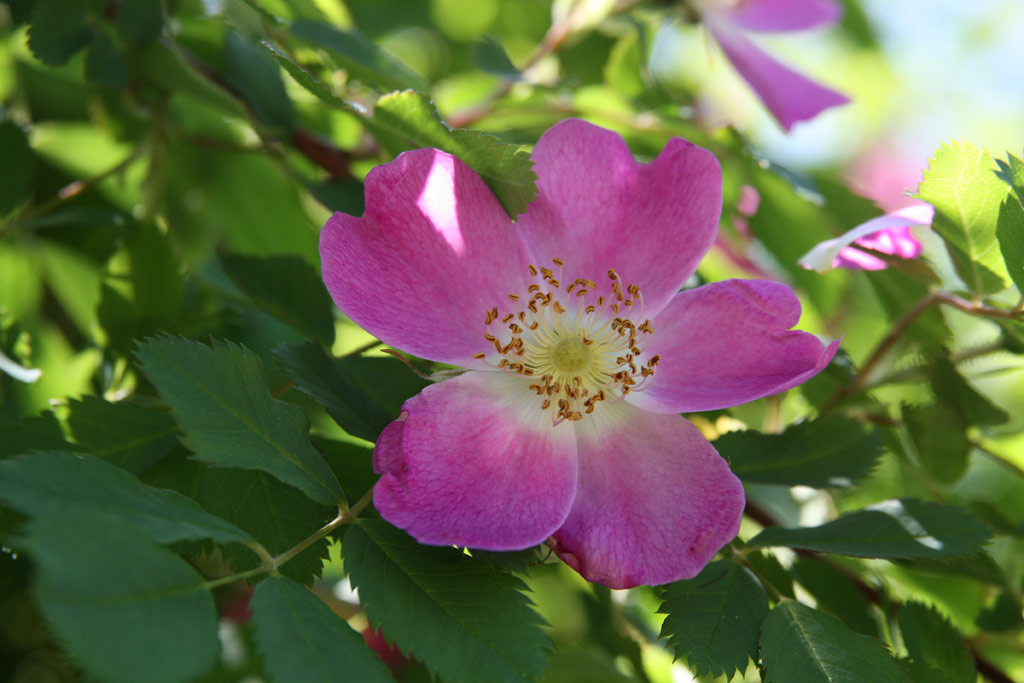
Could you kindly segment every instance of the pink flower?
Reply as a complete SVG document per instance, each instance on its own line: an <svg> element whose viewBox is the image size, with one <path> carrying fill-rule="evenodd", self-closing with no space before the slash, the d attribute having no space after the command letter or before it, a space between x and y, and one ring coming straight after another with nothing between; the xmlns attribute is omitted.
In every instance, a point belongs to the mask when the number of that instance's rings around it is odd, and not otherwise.
<svg viewBox="0 0 1024 683"><path fill-rule="evenodd" d="M849 102L848 97L820 85L780 63L765 53L746 37L745 32L761 32L768 33L797 31L835 23L841 17L841 7L833 0L706 0L702 4L702 12L705 25L744 80L750 85L783 128L788 131L799 121L811 119L823 110Z"/></svg>
<svg viewBox="0 0 1024 683"><path fill-rule="evenodd" d="M678 413L722 408L783 391L808 379L830 362L837 344L825 348L814 336L790 329L800 317L800 305L789 288L774 282L730 280L679 293L715 237L722 205L720 167L711 153L673 138L651 164L636 163L619 135L578 120L567 120L546 131L533 152L539 192L528 212L512 223L482 180L457 158L431 148L407 152L367 175L365 216L333 215L319 241L325 282L340 310L381 340L424 358L468 368L468 372L431 386L405 403L400 416L380 434L373 465L381 475L373 497L379 513L423 543L495 550L522 549L547 540L563 560L589 580L617 588L692 578L736 533L744 505L743 487L702 434Z"/></svg>
<svg viewBox="0 0 1024 683"><path fill-rule="evenodd" d="M880 270L888 268L888 262L856 247L861 247L905 259L917 258L922 250L922 244L912 235L911 226L932 224L934 209L930 204L918 203L875 218L855 227L840 237L820 243L798 260L801 266L821 272L837 267L866 270Z"/></svg>

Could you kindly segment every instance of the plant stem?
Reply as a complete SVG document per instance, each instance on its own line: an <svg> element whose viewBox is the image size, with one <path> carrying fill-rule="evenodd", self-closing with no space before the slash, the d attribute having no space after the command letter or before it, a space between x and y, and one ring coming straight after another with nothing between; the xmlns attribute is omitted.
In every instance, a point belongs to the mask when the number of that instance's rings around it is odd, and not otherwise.
<svg viewBox="0 0 1024 683"><path fill-rule="evenodd" d="M202 584L200 588L207 590L266 573L277 575L277 569L317 541L326 536L341 525L355 521L358 515L372 500L373 492L371 488L358 501L346 510L339 509L338 515L332 520L308 537L289 549L276 556L272 556L259 544L248 544L261 558L264 562L259 566L251 569L210 580Z"/></svg>

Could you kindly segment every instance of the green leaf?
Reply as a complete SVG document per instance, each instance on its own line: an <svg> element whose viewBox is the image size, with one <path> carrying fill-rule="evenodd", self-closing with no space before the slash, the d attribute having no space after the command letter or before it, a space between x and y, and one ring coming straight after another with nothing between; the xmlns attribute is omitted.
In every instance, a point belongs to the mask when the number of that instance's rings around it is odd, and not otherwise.
<svg viewBox="0 0 1024 683"><path fill-rule="evenodd" d="M110 36L106 31L99 31L95 39L87 51L85 61L85 77L92 84L118 89L124 87L126 80L126 68L124 60Z"/></svg>
<svg viewBox="0 0 1024 683"><path fill-rule="evenodd" d="M1024 203L1024 160L1012 154L1008 154L1006 162L1000 159L996 159L996 163L999 169L996 173L997 176L1010 186L1020 202Z"/></svg>
<svg viewBox="0 0 1024 683"><path fill-rule="evenodd" d="M350 72L352 78L362 81L369 86L384 90L399 89L427 90L429 86L421 77L392 55L377 45L356 29L343 30L322 22L301 20L293 23L289 30L296 37L326 49L340 66Z"/></svg>
<svg viewBox="0 0 1024 683"><path fill-rule="evenodd" d="M714 441L714 446L729 463L734 473L745 482L756 483L834 487L851 486L853 482L868 475L881 455L882 442L878 430L866 430L856 421L839 418L823 418L788 427L783 434L767 435L752 431L726 433Z"/></svg>
<svg viewBox="0 0 1024 683"><path fill-rule="evenodd" d="M295 80L323 102L342 109L359 118L392 155L414 148L433 147L457 156L481 176L512 218L526 211L526 207L536 196L536 179L529 153L520 146L501 142L496 137L474 130L459 129L451 130L441 120L429 97L421 93L406 91L388 94L378 99L372 117L363 109L334 95L327 87L266 41L262 43Z"/></svg>
<svg viewBox="0 0 1024 683"><path fill-rule="evenodd" d="M61 66L93 40L93 32L87 22L87 16L82 3L76 0L37 0L33 13L28 42L29 48L38 59L49 66Z"/></svg>
<svg viewBox="0 0 1024 683"><path fill-rule="evenodd" d="M278 68L265 52L233 32L228 32L224 45L225 67L225 76L236 89L240 91L258 119L275 130L275 134L283 134L294 127L296 118L295 112L291 101L287 94Z"/></svg>
<svg viewBox="0 0 1024 683"><path fill-rule="evenodd" d="M39 415L17 423L0 425L0 458L37 451L56 450L73 450L74 446L66 441L60 424L52 412L45 412Z"/></svg>
<svg viewBox="0 0 1024 683"><path fill-rule="evenodd" d="M34 560L37 573L33 592L51 629L77 662L96 679L116 683L173 683L196 678L214 665L219 649L216 611L211 594L203 588L203 579L187 562L157 545L133 525L95 509L70 506L32 522L25 547Z"/></svg>
<svg viewBox="0 0 1024 683"><path fill-rule="evenodd" d="M369 683L393 681L387 668L361 636L311 592L287 578L270 578L260 583L255 589L250 605L256 641L264 658L271 681L335 682L341 679Z"/></svg>
<svg viewBox="0 0 1024 683"><path fill-rule="evenodd" d="M611 87L629 97L638 97L644 93L645 84L641 77L646 67L647 60L644 51L646 47L641 39L640 27L636 27L625 32L615 43L608 54L608 58L604 65L603 76L606 83Z"/></svg>
<svg viewBox="0 0 1024 683"><path fill-rule="evenodd" d="M511 217L524 212L536 194L536 175L531 168L533 164L528 152L518 145L502 143L495 137L478 131L465 129L451 130L441 120L429 97L422 93L405 91L388 94L380 98L375 106L372 121L367 123L382 144L394 154L411 148L431 147L448 152L458 157L480 175L492 190Z"/></svg>
<svg viewBox="0 0 1024 683"><path fill-rule="evenodd" d="M795 591L792 577L785 567L780 562L774 553L765 551L763 552L751 552L746 555L746 562L766 587L771 586L782 595L795 599Z"/></svg>
<svg viewBox="0 0 1024 683"><path fill-rule="evenodd" d="M947 619L933 608L918 602L911 601L902 605L898 613L898 620L904 643L912 661L944 673L953 681L960 683L974 683L977 679L977 673L973 657L965 644L962 636Z"/></svg>
<svg viewBox="0 0 1024 683"><path fill-rule="evenodd" d="M33 517L60 516L68 505L81 510L93 510L118 517L123 523L134 526L157 542L166 544L184 540L210 539L217 543L244 543L253 541L249 535L227 522L206 512L194 501L176 492L148 487L127 472L94 457L58 452L49 452L20 456L0 462L0 497L12 507Z"/></svg>
<svg viewBox="0 0 1024 683"><path fill-rule="evenodd" d="M200 496L206 509L249 533L273 555L279 555L309 537L329 520L329 509L313 502L299 491L260 471L225 469L206 467L201 475ZM322 561L327 556L328 542L326 538L311 545L279 568L281 574L301 583L310 585L322 572ZM235 570L246 570L256 565L255 556L244 547L231 544L220 549Z"/></svg>
<svg viewBox="0 0 1024 683"><path fill-rule="evenodd" d="M93 396L84 396L81 400L71 399L68 404L67 428L75 442L90 453L137 475L165 456L177 446L179 430L177 424L168 412L155 410L124 402L110 403Z"/></svg>
<svg viewBox="0 0 1024 683"><path fill-rule="evenodd" d="M995 175L993 162L987 153L964 142L954 142L947 145L942 145L932 158L920 184L919 197L936 208L933 228L944 240L957 272L972 294L979 297L1004 290L1009 284L1008 275L1000 253L996 235L999 208L1007 193L1007 186Z"/></svg>
<svg viewBox="0 0 1024 683"><path fill-rule="evenodd" d="M863 557L897 559L958 557L973 554L987 542L991 534L990 529L981 521L962 507L909 499L887 501L865 509L846 514L821 526L788 529L780 527L767 528L747 543L752 546L781 546Z"/></svg>
<svg viewBox="0 0 1024 683"><path fill-rule="evenodd" d="M912 307L928 295L930 290L928 282L911 276L894 268L890 268L865 274L890 322L896 322ZM907 329L906 336L925 348L940 347L951 335L943 317L940 307L935 306L918 316Z"/></svg>
<svg viewBox="0 0 1024 683"><path fill-rule="evenodd" d="M947 404L937 403L920 406L903 405L902 415L919 461L923 469L938 481L945 483L952 483L959 480L966 471L972 446L966 434L966 425L961 414Z"/></svg>
<svg viewBox="0 0 1024 683"><path fill-rule="evenodd" d="M828 562L813 558L800 557L792 566L791 570L797 580L816 600L819 608L830 613L838 618L848 627L859 633L875 637L879 635L878 625L870 609L870 603L845 573Z"/></svg>
<svg viewBox="0 0 1024 683"><path fill-rule="evenodd" d="M873 638L852 632L836 619L792 600L787 600L776 606L764 621L761 638L761 656L766 675L766 683L877 683L909 683L909 679L881 642Z"/></svg>
<svg viewBox="0 0 1024 683"><path fill-rule="evenodd" d="M508 683L534 680L546 669L546 650L551 644L540 627L544 622L529 606L529 601L521 592L526 586L518 579L451 548L421 546L403 532L380 520L365 520L347 531L343 541L344 564L372 623L403 650L422 661L434 675L454 683L482 681Z"/></svg>
<svg viewBox="0 0 1024 683"><path fill-rule="evenodd" d="M379 477L373 470L372 461L372 448L353 443L313 437L314 446L320 451L338 479L348 499L357 500L374 486Z"/></svg>
<svg viewBox="0 0 1024 683"><path fill-rule="evenodd" d="M522 75L509 57L499 40L491 36L484 36L472 44L470 48L470 60L477 69L510 80L519 80Z"/></svg>
<svg viewBox="0 0 1024 683"><path fill-rule="evenodd" d="M302 491L313 500L324 505L336 505L344 501L344 496L332 472L310 443L308 419L299 407L271 398L259 358L251 351L231 342L214 341L212 347L182 338L160 337L139 344L137 354L143 371L173 409L186 435L186 443L199 460L218 466L261 470Z"/></svg>
<svg viewBox="0 0 1024 683"><path fill-rule="evenodd" d="M220 254L220 262L226 273L254 304L306 335L310 336L327 345L333 343L335 334L332 303L321 279L309 264L298 256L275 256L263 258L233 254Z"/></svg>
<svg viewBox="0 0 1024 683"><path fill-rule="evenodd" d="M376 440L381 431L398 416L401 403L425 387L427 382L418 377L396 360L376 358L361 358L331 359L319 345L307 342L303 344L282 345L273 351L284 375L296 384L296 388L324 407L330 416L348 433L371 442Z"/></svg>
<svg viewBox="0 0 1024 683"><path fill-rule="evenodd" d="M757 659L758 635L761 624L769 612L768 598L763 586L745 567L730 560L719 560L708 565L693 579L672 583L665 588L662 596L664 601L658 612L668 614L663 624L660 637L667 637L677 657L685 657L690 669L699 676L725 676L730 680L736 672L743 674L750 659Z"/></svg>
<svg viewBox="0 0 1024 683"><path fill-rule="evenodd" d="M950 359L947 353L942 352L929 367L930 382L937 400L948 405L964 417L967 423L971 425L988 426L999 425L1008 421L1008 414L974 389L960 373Z"/></svg>
<svg viewBox="0 0 1024 683"><path fill-rule="evenodd" d="M0 216L7 214L21 202L30 188L36 161L26 135L18 125L11 121L1 121L0 126L0 156L4 161L0 166Z"/></svg>
<svg viewBox="0 0 1024 683"><path fill-rule="evenodd" d="M1010 277L1020 290L1024 293L1024 207L1018 198L1008 197L999 208L996 231L996 235L1006 268Z"/></svg>
<svg viewBox="0 0 1024 683"><path fill-rule="evenodd" d="M169 239L154 224L135 224L128 234L121 249L112 256L107 265L107 272L101 286L101 296L98 312L100 324L109 336L111 345L123 351L130 350L132 341L165 329L179 313L183 297L183 287L179 264Z"/></svg>
<svg viewBox="0 0 1024 683"><path fill-rule="evenodd" d="M1000 631L1015 630L1024 627L1024 607L1020 598L1007 591L1001 591L992 605L987 607L979 613L976 622L977 627L986 631Z"/></svg>
<svg viewBox="0 0 1024 683"><path fill-rule="evenodd" d="M163 13L161 0L131 0L118 7L117 14L117 25L120 36L130 47L140 47L158 37L163 25Z"/></svg>

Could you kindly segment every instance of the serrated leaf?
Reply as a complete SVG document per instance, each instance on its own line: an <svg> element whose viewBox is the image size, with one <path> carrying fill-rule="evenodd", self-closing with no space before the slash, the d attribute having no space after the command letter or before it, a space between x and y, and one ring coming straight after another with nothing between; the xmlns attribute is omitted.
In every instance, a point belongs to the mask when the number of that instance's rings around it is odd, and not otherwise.
<svg viewBox="0 0 1024 683"><path fill-rule="evenodd" d="M319 276L309 264L298 256L275 256L262 258L235 254L220 254L220 261L225 272L255 305L299 331L328 345L333 343L335 334L331 300Z"/></svg>
<svg viewBox="0 0 1024 683"><path fill-rule="evenodd" d="M517 80L521 79L521 73L509 57L499 40L491 36L484 36L470 45L470 60L477 69L510 80Z"/></svg>
<svg viewBox="0 0 1024 683"><path fill-rule="evenodd" d="M351 29L343 30L323 22L300 20L291 24L289 31L296 37L324 48L330 53L340 67L347 69L353 78L361 81L369 86L387 90L400 89L427 90L429 86L421 77L392 55L374 43L359 31Z"/></svg>
<svg viewBox="0 0 1024 683"><path fill-rule="evenodd" d="M372 442L391 421L397 418L401 404L427 385L426 381L418 377L395 359L353 357L342 359L331 359L320 346L312 343L279 346L273 351L283 374L295 384L296 388L320 404L337 423L348 433Z"/></svg>
<svg viewBox="0 0 1024 683"><path fill-rule="evenodd" d="M1007 160L996 159L996 163L999 169L996 173L998 177L1010 186L1020 202L1024 203L1024 160L1011 153L1007 155Z"/></svg>
<svg viewBox="0 0 1024 683"><path fill-rule="evenodd" d="M364 109L336 96L322 83L265 40L262 44L297 82L322 101L357 116L383 147L393 154L416 148L433 147L459 157L485 181L511 218L523 213L536 196L536 179L529 153L519 145L503 143L496 137L475 130L449 129L440 118L428 95L411 91L394 92L379 98L371 116Z"/></svg>
<svg viewBox="0 0 1024 683"><path fill-rule="evenodd" d="M768 598L763 586L745 567L730 560L719 560L708 565L693 579L668 584L662 595L663 603L658 611L667 614L659 637L667 637L677 657L684 657L692 671L699 676L722 676L731 679L736 672L743 674L750 659L757 659L758 635L761 624L769 612Z"/></svg>
<svg viewBox="0 0 1024 683"><path fill-rule="evenodd" d="M0 159L5 160L0 166L0 216L7 214L20 203L30 188L36 161L26 135L18 125L11 121L1 121L0 126Z"/></svg>
<svg viewBox="0 0 1024 683"><path fill-rule="evenodd" d="M766 675L766 683L865 683L909 683L909 679L881 642L873 638L855 633L834 618L792 600L787 600L775 607L764 621L761 638L761 656Z"/></svg>
<svg viewBox="0 0 1024 683"><path fill-rule="evenodd" d="M996 233L999 208L1009 189L995 174L994 162L987 153L964 142L954 142L940 147L931 160L919 188L919 198L935 206L936 211L932 227L944 240L957 272L972 294L979 297L1001 291L1009 285L1008 275L999 250Z"/></svg>
<svg viewBox="0 0 1024 683"><path fill-rule="evenodd" d="M546 667L548 637L540 627L544 622L529 606L524 584L518 579L451 548L421 546L403 532L380 520L370 519L348 529L343 540L343 561L373 626L379 627L388 639L424 663L433 674L454 683L485 681L493 683L510 683L535 680Z"/></svg>
<svg viewBox="0 0 1024 683"><path fill-rule="evenodd" d="M904 643L913 661L944 673L953 681L960 683L974 683L978 677L973 657L965 644L962 636L948 620L933 608L918 602L910 601L902 605L898 613L898 620Z"/></svg>
<svg viewBox="0 0 1024 683"><path fill-rule="evenodd" d="M177 446L179 429L173 418L168 412L155 410L124 402L110 403L93 396L86 396L79 400L69 400L66 423L71 436L79 446L96 456L137 475L166 455Z"/></svg>
<svg viewBox="0 0 1024 683"><path fill-rule="evenodd" d="M32 16L32 23L29 33L28 46L36 57L45 64L56 67L65 64L78 52L93 40L93 32L87 22L87 17L82 3L75 0L37 0Z"/></svg>
<svg viewBox="0 0 1024 683"><path fill-rule="evenodd" d="M291 130L295 124L296 115L291 101L287 94L279 70L272 59L257 46L248 42L233 31L227 34L224 45L225 69L225 77L244 96L245 100L260 120L280 133Z"/></svg>
<svg viewBox="0 0 1024 683"><path fill-rule="evenodd" d="M1010 277L1020 290L1024 293L1024 209L1019 198L1015 197L1007 197L999 208L996 231L996 235L1006 268Z"/></svg>
<svg viewBox="0 0 1024 683"><path fill-rule="evenodd" d="M139 47L156 38L162 29L163 19L162 0L132 0L118 7L117 16L117 25L120 36L129 46Z"/></svg>
<svg viewBox="0 0 1024 683"><path fill-rule="evenodd" d="M918 461L924 470L937 480L944 483L952 483L960 479L966 471L972 446L965 432L967 426L961 414L944 402L919 406L904 405L901 412L916 453Z"/></svg>
<svg viewBox="0 0 1024 683"><path fill-rule="evenodd" d="M299 407L271 398L259 358L252 352L231 342L214 341L212 347L182 338L163 337L150 339L138 345L137 355L143 371L174 411L186 435L186 442L199 460L218 466L261 470L302 491L314 501L326 505L343 504L344 496L334 475L309 442L309 420Z"/></svg>
<svg viewBox="0 0 1024 683"><path fill-rule="evenodd" d="M927 282L913 277L894 268L883 270L873 271L866 276L890 322L896 322L912 307L929 294L929 286ZM939 307L932 307L917 317L907 329L907 337L911 339L924 348L940 347L951 335Z"/></svg>
<svg viewBox="0 0 1024 683"><path fill-rule="evenodd" d="M313 437L313 444L326 460L338 479L349 500L357 500L374 486L379 476L373 471L372 460L372 448L352 443Z"/></svg>
<svg viewBox="0 0 1024 683"><path fill-rule="evenodd" d="M791 570L796 579L815 599L819 608L823 609L840 619L846 626L859 633L875 637L879 636L878 625L871 612L870 603L846 574L827 562L818 559L802 557L792 565Z"/></svg>
<svg viewBox="0 0 1024 683"><path fill-rule="evenodd" d="M110 36L106 31L99 31L87 51L85 61L85 77L92 84L118 89L124 87L126 80L126 68L124 60Z"/></svg>
<svg viewBox="0 0 1024 683"><path fill-rule="evenodd" d="M800 485L823 487L851 486L855 480L863 478L872 470L881 454L882 443L878 430L866 430L856 421L839 418L823 418L788 427L783 434L767 435L752 431L726 433L714 441L714 446L729 463L734 473L742 480L749 483Z"/></svg>
<svg viewBox="0 0 1024 683"><path fill-rule="evenodd" d="M384 134L379 140L394 154L413 148L430 147L451 153L461 159L482 177L511 216L523 213L536 194L536 175L532 170L533 163L528 153L519 146L500 142L496 137L472 130L451 130L441 120L429 97L422 93L405 91L388 94L379 99L374 107L371 129Z"/></svg>
<svg viewBox="0 0 1024 683"><path fill-rule="evenodd" d="M887 501L865 509L843 515L837 519L820 526L795 528L769 527L748 542L752 546L780 546L862 557L894 559L933 558L965 556L977 552L988 540L991 534L987 525L961 507L935 503L908 498Z"/></svg>
<svg viewBox="0 0 1024 683"><path fill-rule="evenodd" d="M294 681L331 683L341 678L362 683L385 683L393 680L384 664L366 644L363 638L310 591L287 578L269 578L256 586L250 605L256 640L271 680L283 683Z"/></svg>
<svg viewBox="0 0 1024 683"><path fill-rule="evenodd" d="M201 476L199 495L206 509L251 534L272 555L279 555L309 537L329 520L328 509L313 502L299 491L260 471L212 468L206 467ZM281 574L308 586L322 571L322 561L327 555L328 543L326 538L312 544L279 568ZM231 545L220 549L225 557L238 572L256 566L256 557L244 547Z"/></svg>
<svg viewBox="0 0 1024 683"><path fill-rule="evenodd" d="M217 616L211 593L203 589L203 579L186 561L157 545L133 525L95 509L70 506L33 521L24 546L36 564L35 597L53 632L80 665L96 679L116 683L173 683L193 679L213 666L218 653Z"/></svg>
<svg viewBox="0 0 1024 683"><path fill-rule="evenodd" d="M795 591L792 577L773 552L764 552L751 552L746 555L746 562L766 587L771 586L780 594L795 600Z"/></svg>
<svg viewBox="0 0 1024 683"><path fill-rule="evenodd" d="M162 331L179 314L183 295L180 267L168 238L154 224L136 224L129 232L121 249L110 258L101 288L101 295L98 311L99 322L109 337L111 346L127 352L133 340Z"/></svg>
<svg viewBox="0 0 1024 683"><path fill-rule="evenodd" d="M253 539L240 529L204 510L194 501L176 492L147 486L127 472L95 457L61 452L47 452L20 456L0 462L0 497L12 507L30 516L60 515L69 506L116 516L123 522L139 529L157 542L166 544L184 540L210 539L217 543L249 543Z"/></svg>

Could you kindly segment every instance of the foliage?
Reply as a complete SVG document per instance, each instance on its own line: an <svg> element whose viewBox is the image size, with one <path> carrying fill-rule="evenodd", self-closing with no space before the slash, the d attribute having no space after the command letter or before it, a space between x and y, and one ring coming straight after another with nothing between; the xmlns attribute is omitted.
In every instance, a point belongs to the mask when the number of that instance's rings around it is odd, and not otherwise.
<svg viewBox="0 0 1024 683"><path fill-rule="evenodd" d="M812 273L796 263L808 249L882 212L846 186L839 171L786 168L743 126L714 127L693 82L652 68L667 27L700 18L700 3L473 0L330 2L315 0L133 1L12 0L0 4L0 558L0 647L13 680L182 681L668 681L685 669L699 680L832 681L1010 681L1024 677L1022 600L1024 536L1024 165L1018 156L955 141L937 147L916 194L937 212L922 260L889 259L887 271ZM722 164L725 203L719 242L697 274L700 281L766 276L792 285L805 305L801 328L844 340L836 362L801 388L736 408L691 415L745 485L748 504L739 536L693 579L618 593L582 581L542 546L505 554L422 546L374 512L372 445L410 397L446 374L446 367L382 354L380 343L337 313L320 277L316 234L332 212L363 213L363 179L372 168L412 148L435 147L460 158L482 177L513 221L537 196L529 149L550 125L572 115L619 131L643 162L679 135L713 152ZM882 53L860 2L847 0L845 22L826 37L876 61ZM757 191L761 204L753 213L738 206L744 185Z"/></svg>

